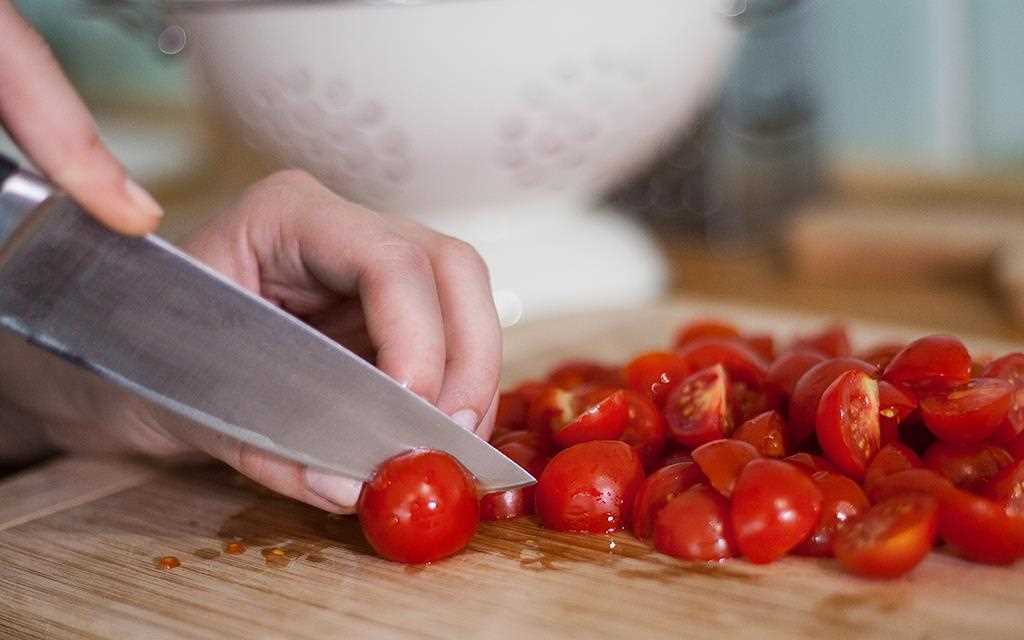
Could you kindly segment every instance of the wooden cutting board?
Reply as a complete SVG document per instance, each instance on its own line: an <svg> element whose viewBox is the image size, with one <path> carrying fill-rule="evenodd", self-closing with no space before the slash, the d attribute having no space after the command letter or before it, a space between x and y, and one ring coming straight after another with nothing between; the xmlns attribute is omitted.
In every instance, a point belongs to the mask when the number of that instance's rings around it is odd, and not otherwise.
<svg viewBox="0 0 1024 640"><path fill-rule="evenodd" d="M738 560L716 565L682 563L651 551L627 535L583 536L545 532L529 520L483 525L467 552L427 567L404 567L372 556L353 518L333 516L268 494L223 467L159 468L130 461L63 459L0 484L0 638L23 638L330 638L659 638L1024 638L1024 563L1009 569L966 563L946 553L935 553L908 577L883 584L842 574L833 561L792 558L764 567ZM786 333L819 325L823 319L691 301L642 311L608 312L528 325L507 332L505 378L508 383L540 373L561 357L582 355L620 360L639 350L665 344L675 326L685 317L713 315L731 318L749 328ZM924 330L858 325L857 333L864 341L920 335ZM157 557L174 554L182 565L169 571L156 568ZM226 542L241 541L247 550L236 556L223 551ZM975 341L975 348L999 352L1012 346Z"/></svg>

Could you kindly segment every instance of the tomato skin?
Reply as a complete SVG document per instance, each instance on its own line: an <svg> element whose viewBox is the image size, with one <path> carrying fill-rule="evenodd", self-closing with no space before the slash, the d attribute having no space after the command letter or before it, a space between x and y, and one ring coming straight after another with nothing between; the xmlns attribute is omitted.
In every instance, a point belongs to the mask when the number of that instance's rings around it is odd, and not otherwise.
<svg viewBox="0 0 1024 640"><path fill-rule="evenodd" d="M1024 516L1024 460L1018 460L1006 466L980 488L980 493L1002 506L1010 515Z"/></svg>
<svg viewBox="0 0 1024 640"><path fill-rule="evenodd" d="M909 344L895 356L885 369L882 377L887 381L899 387L908 387L917 392L939 391L961 385L969 381L971 373L971 359L967 350L961 342L954 337L942 335L932 335L917 340Z"/></svg>
<svg viewBox="0 0 1024 640"><path fill-rule="evenodd" d="M838 358L850 356L852 352L851 345L846 327L840 324L836 324L825 328L817 333L796 338L793 347L810 349L821 353L830 358Z"/></svg>
<svg viewBox="0 0 1024 640"><path fill-rule="evenodd" d="M653 469L662 456L666 442L668 428L664 416L654 403L638 393L624 389L623 393L627 403L628 415L625 429L619 439L630 445L640 457L645 469Z"/></svg>
<svg viewBox="0 0 1024 640"><path fill-rule="evenodd" d="M912 415L918 409L918 401L908 390L899 388L883 380L878 382L879 396L879 420L881 440L882 445L900 441L900 425Z"/></svg>
<svg viewBox="0 0 1024 640"><path fill-rule="evenodd" d="M902 343L882 343L856 354L856 357L869 363L882 370L889 364L896 355L905 348L906 344Z"/></svg>
<svg viewBox="0 0 1024 640"><path fill-rule="evenodd" d="M923 463L915 452L898 441L884 445L870 462L865 473L864 484L865 488L869 488L875 485L881 479L902 471L923 467Z"/></svg>
<svg viewBox="0 0 1024 640"><path fill-rule="evenodd" d="M561 363L549 372L547 380L549 384L567 390L571 390L584 385L619 387L622 386L621 372L616 368L603 363L591 360L569 360Z"/></svg>
<svg viewBox="0 0 1024 640"><path fill-rule="evenodd" d="M873 375L877 372L873 366L865 362L851 358L840 358L821 362L805 372L798 381L790 398L788 418L788 440L791 446L798 447L811 435L815 433L817 413L821 396L834 380L847 371L856 370Z"/></svg>
<svg viewBox="0 0 1024 640"><path fill-rule="evenodd" d="M539 452L546 452L550 451L550 437L546 438L535 432L531 431L509 431L492 438L490 443L496 448L500 448L507 444L516 443L526 446Z"/></svg>
<svg viewBox="0 0 1024 640"><path fill-rule="evenodd" d="M480 499L480 520L491 521L510 519L531 514L533 514L535 485L486 494ZM539 477L547 463L547 457L528 445L518 442L511 442L496 448L535 477Z"/></svg>
<svg viewBox="0 0 1024 640"><path fill-rule="evenodd" d="M711 319L697 319L681 327L677 333L673 345L678 349L692 342L706 338L715 338L732 339L741 337L739 331L732 325L722 321Z"/></svg>
<svg viewBox="0 0 1024 640"><path fill-rule="evenodd" d="M748 463L739 477L732 493L731 518L739 549L749 561L760 564L774 561L799 544L809 535L819 518L823 497L821 491L806 474L786 462L764 458L759 458Z"/></svg>
<svg viewBox="0 0 1024 640"><path fill-rule="evenodd" d="M957 548L961 555L971 560L989 564L1008 565L1024 555L1024 517L1009 515L1002 505L959 489L952 488L943 493L940 502L938 529L941 537L949 544Z"/></svg>
<svg viewBox="0 0 1024 640"><path fill-rule="evenodd" d="M825 471L838 473L838 469L830 462L822 457L804 452L799 452L783 458L783 461L791 464L809 476L811 476L820 471Z"/></svg>
<svg viewBox="0 0 1024 640"><path fill-rule="evenodd" d="M707 443L695 449L691 452L694 462L698 465L711 486L726 498L730 497L734 488L736 481L743 469L751 461L760 457L758 450L748 443L738 440L722 439Z"/></svg>
<svg viewBox="0 0 1024 640"><path fill-rule="evenodd" d="M931 550L935 541L939 509L937 500L932 496L921 493L910 493L890 498L872 507L860 518L838 532L834 544L834 553L839 562L850 572L869 578L893 578L904 574L916 566Z"/></svg>
<svg viewBox="0 0 1024 640"><path fill-rule="evenodd" d="M1008 443L1012 441L1024 431L1024 353L1011 353L990 362L981 373L981 377L999 378L1010 382L1013 386L1010 406L1006 420L996 431L994 438L997 442Z"/></svg>
<svg viewBox="0 0 1024 640"><path fill-rule="evenodd" d="M523 430L527 429L527 414L530 403L546 386L545 382L527 381L512 390L501 393L495 418L495 425L492 433L497 436L510 431Z"/></svg>
<svg viewBox="0 0 1024 640"><path fill-rule="evenodd" d="M685 359L673 352L656 351L644 354L632 360L625 366L623 374L627 387L641 394L650 399L659 407L663 406L671 389L685 378L691 371L690 366Z"/></svg>
<svg viewBox="0 0 1024 640"><path fill-rule="evenodd" d="M645 540L653 536L655 519L662 508L670 501L694 485L705 480L699 466L692 462L679 462L662 467L647 477L636 494L632 514L632 531L638 539Z"/></svg>
<svg viewBox="0 0 1024 640"><path fill-rule="evenodd" d="M674 388L666 401L664 412L670 435L677 443L689 448L694 448L708 442L725 437L732 431L732 420L727 401L728 376L722 365L714 365L691 375Z"/></svg>
<svg viewBox="0 0 1024 640"><path fill-rule="evenodd" d="M605 533L615 531L628 525L636 494L645 479L639 456L627 444L616 441L589 441L564 449L553 457L541 475L536 486L535 503L536 512L545 527L553 530L586 533Z"/></svg>
<svg viewBox="0 0 1024 640"><path fill-rule="evenodd" d="M777 411L767 411L745 422L733 432L732 439L744 441L752 445L762 457L781 458L786 455L785 428L785 421Z"/></svg>
<svg viewBox="0 0 1024 640"><path fill-rule="evenodd" d="M793 394L795 387L800 378L812 367L826 360L825 356L816 351L806 349L790 350L779 356L769 367L766 374L766 386L773 389L786 400Z"/></svg>
<svg viewBox="0 0 1024 640"><path fill-rule="evenodd" d="M938 499L953 489L953 485L945 478L932 470L923 468L916 468L897 472L879 479L865 489L872 503L877 503L894 496L909 493L926 493Z"/></svg>
<svg viewBox="0 0 1024 640"><path fill-rule="evenodd" d="M658 551L680 559L696 561L715 561L735 556L737 545L731 527L728 501L706 485L697 484L672 499L657 515L654 530L654 546Z"/></svg>
<svg viewBox="0 0 1024 640"><path fill-rule="evenodd" d="M821 394L816 423L818 440L828 459L846 474L858 480L862 480L868 463L880 448L879 403L877 382L866 373L853 370L842 374Z"/></svg>
<svg viewBox="0 0 1024 640"><path fill-rule="evenodd" d="M1005 448L1011 455L1016 460L1024 459L1024 433L1020 434L1014 439L1006 444Z"/></svg>
<svg viewBox="0 0 1024 640"><path fill-rule="evenodd" d="M843 475L824 471L813 474L812 479L822 493L823 498L820 518L809 536L794 550L797 554L820 557L832 556L834 540L838 532L870 508L870 503L864 492L856 482Z"/></svg>
<svg viewBox="0 0 1024 640"><path fill-rule="evenodd" d="M479 519L479 510L475 482L468 472L450 455L439 451L415 450L386 461L364 485L357 504L358 517L365 537L378 554L391 561L416 564L431 562L453 555L466 546L476 531Z"/></svg>
<svg viewBox="0 0 1024 640"><path fill-rule="evenodd" d="M595 388L588 385L582 385L570 390L550 385L533 400L528 411L528 423L530 430L559 448L563 448L591 440L606 440L617 439L624 432L629 416L629 408L623 391L601 387Z"/></svg>
<svg viewBox="0 0 1024 640"><path fill-rule="evenodd" d="M1013 457L1002 447L980 443L970 444L954 444L939 441L930 446L923 456L924 465L948 479L956 486L969 487L983 483L997 475L1000 470L1013 462Z"/></svg>
<svg viewBox="0 0 1024 640"><path fill-rule="evenodd" d="M694 371L720 364L726 371L731 381L741 381L757 389L763 386L768 367L758 354L740 341L717 338L704 338L687 344L679 349L678 354L684 358Z"/></svg>
<svg viewBox="0 0 1024 640"><path fill-rule="evenodd" d="M775 345L775 341L772 335L768 334L749 334L742 336L743 342L766 362L771 362L776 358Z"/></svg>
<svg viewBox="0 0 1024 640"><path fill-rule="evenodd" d="M921 414L926 426L941 440L954 443L973 443L987 439L1005 421L1010 406L1013 387L1010 382L996 378L977 378L962 386L925 397L920 401Z"/></svg>

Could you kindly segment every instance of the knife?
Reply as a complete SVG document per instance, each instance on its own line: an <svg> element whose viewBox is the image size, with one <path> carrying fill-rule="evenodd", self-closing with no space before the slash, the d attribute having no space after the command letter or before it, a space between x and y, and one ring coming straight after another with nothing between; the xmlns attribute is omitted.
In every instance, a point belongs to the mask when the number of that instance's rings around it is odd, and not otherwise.
<svg viewBox="0 0 1024 640"><path fill-rule="evenodd" d="M111 232L88 216L70 197L47 182L0 155L0 400L39 419L89 421L150 422L186 439L195 429L210 429L291 460L364 482L383 461L416 447L450 452L477 478L481 492L506 490L535 482L528 473L478 437L356 355L280 309L246 291L154 235L135 239Z"/></svg>

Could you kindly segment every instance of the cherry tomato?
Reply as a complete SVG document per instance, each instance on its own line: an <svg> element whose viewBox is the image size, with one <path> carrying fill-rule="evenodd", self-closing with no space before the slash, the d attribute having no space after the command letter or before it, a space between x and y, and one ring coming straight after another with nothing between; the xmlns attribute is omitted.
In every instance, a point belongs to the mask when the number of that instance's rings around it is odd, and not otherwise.
<svg viewBox="0 0 1024 640"><path fill-rule="evenodd" d="M952 485L947 479L931 470L922 468L916 468L894 473L880 478L869 486L865 487L869 498L874 504L894 496L910 493L926 493L940 499L948 491L953 489Z"/></svg>
<svg viewBox="0 0 1024 640"><path fill-rule="evenodd" d="M718 338L731 339L740 337L739 331L732 325L721 321L709 319L698 319L681 327L677 333L674 344L677 349L697 340L708 338Z"/></svg>
<svg viewBox="0 0 1024 640"><path fill-rule="evenodd" d="M839 472L831 462L822 457L804 452L799 452L783 458L783 460L793 465L805 473L810 476L820 471Z"/></svg>
<svg viewBox="0 0 1024 640"><path fill-rule="evenodd" d="M522 384L512 390L500 394L493 433L495 437L509 431L522 430L527 429L527 413L530 404L537 395L545 389L546 383L530 381Z"/></svg>
<svg viewBox="0 0 1024 640"><path fill-rule="evenodd" d="M970 444L955 444L943 442L936 442L924 453L923 460L926 467L940 474L951 481L955 486L970 487L983 483L994 477L1000 470L1013 462L1013 457L1002 447L980 443Z"/></svg>
<svg viewBox="0 0 1024 640"><path fill-rule="evenodd" d="M1016 460L1024 459L1024 433L1022 433L1006 444L1005 448L1014 458Z"/></svg>
<svg viewBox="0 0 1024 640"><path fill-rule="evenodd" d="M919 392L940 391L958 386L969 381L971 373L971 359L967 350L959 340L950 336L934 335L916 340L908 345L894 357L884 370L883 379L897 386L905 386Z"/></svg>
<svg viewBox="0 0 1024 640"><path fill-rule="evenodd" d="M587 386L579 386L572 390L550 386L531 403L528 418L530 429L545 438L549 435L556 446L563 448L586 441L616 439L624 433L629 416L629 410L624 392L603 388L593 389Z"/></svg>
<svg viewBox="0 0 1024 640"><path fill-rule="evenodd" d="M536 484L536 512L546 528L562 531L601 533L612 532L628 525L636 494L645 479L639 456L627 444L616 441L591 441L572 446L553 456Z"/></svg>
<svg viewBox="0 0 1024 640"><path fill-rule="evenodd" d="M632 514L632 530L637 538L644 540L653 535L655 518L660 510L671 500L692 486L705 480L699 466L692 462L679 462L662 467L647 477L636 494Z"/></svg>
<svg viewBox="0 0 1024 640"><path fill-rule="evenodd" d="M745 466L751 461L760 457L758 450L748 443L738 440L722 439L707 443L693 450L691 454L695 462L703 472L711 486L727 498L731 495L737 479Z"/></svg>
<svg viewBox="0 0 1024 640"><path fill-rule="evenodd" d="M761 456L775 458L780 458L786 456L785 427L785 422L780 414L776 411L767 411L745 422L733 432L732 439L744 441L754 446Z"/></svg>
<svg viewBox="0 0 1024 640"><path fill-rule="evenodd" d="M550 436L545 439L542 435L532 431L509 431L491 439L492 446L499 448L507 444L514 443L521 444L540 452L548 452L550 449Z"/></svg>
<svg viewBox="0 0 1024 640"><path fill-rule="evenodd" d="M662 455L665 447L668 427L662 414L652 401L638 393L627 390L622 391L626 399L628 410L628 417L625 429L620 439L631 446L640 457L646 469L653 468Z"/></svg>
<svg viewBox="0 0 1024 640"><path fill-rule="evenodd" d="M922 467L923 463L914 451L899 442L894 442L883 446L870 462L865 473L864 482L865 489L871 487L883 478L902 471Z"/></svg>
<svg viewBox="0 0 1024 640"><path fill-rule="evenodd" d="M817 432L818 440L828 459L843 472L858 480L862 480L868 463L880 447L878 384L867 373L853 370L842 374L822 393L817 416Z"/></svg>
<svg viewBox="0 0 1024 640"><path fill-rule="evenodd" d="M767 392L741 381L734 381L729 384L727 391L727 398L732 418L732 424L739 425L765 412L779 409L781 404L779 396Z"/></svg>
<svg viewBox="0 0 1024 640"><path fill-rule="evenodd" d="M770 362L774 360L776 356L775 349L775 342L773 336L769 334L749 334L742 336L742 341L756 353L766 362Z"/></svg>
<svg viewBox="0 0 1024 640"><path fill-rule="evenodd" d="M451 456L439 451L415 450L392 459L381 465L370 480L364 484L357 506L359 520L366 539L380 556L393 561L416 564L431 562L455 554L467 545L477 528L479 513L475 482L468 472Z"/></svg>
<svg viewBox="0 0 1024 640"><path fill-rule="evenodd" d="M793 347L810 349L819 352L828 357L833 358L849 357L852 351L848 333L845 326L837 324L830 326L815 334L798 337L794 342Z"/></svg>
<svg viewBox="0 0 1024 640"><path fill-rule="evenodd" d="M616 368L600 362L589 360L569 360L558 365L548 375L548 383L566 390L570 390L583 385L588 385L618 387L622 385L621 372Z"/></svg>
<svg viewBox="0 0 1024 640"><path fill-rule="evenodd" d="M899 388L883 380L878 382L879 396L879 421L881 440L883 445L898 441L900 437L900 425L910 417L918 407L917 399L910 394L907 390Z"/></svg>
<svg viewBox="0 0 1024 640"><path fill-rule="evenodd" d="M789 351L779 356L767 370L766 379L766 386L777 391L783 398L787 399L791 396L798 381L810 368L826 360L824 356L816 351L803 349Z"/></svg>
<svg viewBox="0 0 1024 640"><path fill-rule="evenodd" d="M981 487L980 493L1004 507L1009 514L1013 515L1024 516L1024 460L1018 460L1000 470L997 474Z"/></svg>
<svg viewBox="0 0 1024 640"><path fill-rule="evenodd" d="M728 501L704 484L697 484L674 498L658 513L654 530L654 546L658 551L684 560L703 561L713 561L733 557L737 546L730 522Z"/></svg>
<svg viewBox="0 0 1024 640"><path fill-rule="evenodd" d="M1009 564L1024 555L1024 517L1010 515L1002 505L959 489L954 488L943 492L940 502L938 529L941 537L968 559L979 562L1002 565Z"/></svg>
<svg viewBox="0 0 1024 640"><path fill-rule="evenodd" d="M883 370L899 352L903 350L906 345L903 343L882 343L857 354L854 356L877 367L879 370Z"/></svg>
<svg viewBox="0 0 1024 640"><path fill-rule="evenodd" d="M977 378L964 385L924 397L921 401L921 415L927 427L941 440L954 443L968 443L979 442L989 437L1006 418L1010 405L1013 388L1010 382L996 378Z"/></svg>
<svg viewBox="0 0 1024 640"><path fill-rule="evenodd" d="M800 446L810 436L815 433L818 407L822 393L842 374L851 370L862 371L872 375L876 373L874 367L865 362L851 358L839 358L822 362L807 370L799 379L790 398L788 418L788 431L787 436L789 444L794 447Z"/></svg>
<svg viewBox="0 0 1024 640"><path fill-rule="evenodd" d="M660 466L663 467L682 462L688 462L692 463L693 461L692 457L689 452L680 450L672 452L662 460Z"/></svg>
<svg viewBox="0 0 1024 640"><path fill-rule="evenodd" d="M710 441L726 437L732 430L731 416L727 401L728 377L722 365L715 365L691 375L674 388L667 399L664 410L670 436L677 442L687 447L693 448Z"/></svg>
<svg viewBox="0 0 1024 640"><path fill-rule="evenodd" d="M938 503L934 497L921 493L909 493L890 498L874 506L859 519L839 531L834 542L834 555L846 569L855 574L872 578L894 578L911 570L928 554L934 545L937 525Z"/></svg>
<svg viewBox="0 0 1024 640"><path fill-rule="evenodd" d="M527 515L533 513L535 485L505 491L490 493L483 496L480 501L480 519L484 521L491 521L509 519ZM522 467L536 478L541 474L547 463L547 458L535 449L525 444L517 442L511 442L502 446L497 447L502 453Z"/></svg>
<svg viewBox="0 0 1024 640"><path fill-rule="evenodd" d="M674 352L649 352L638 357L629 362L624 369L624 378L628 387L650 399L659 407L663 406L668 395L672 388L684 379L691 371L690 367L684 359Z"/></svg>
<svg viewBox="0 0 1024 640"><path fill-rule="evenodd" d="M760 388L764 383L767 370L767 366L758 354L741 342L719 338L704 338L686 344L677 351L695 371L719 364L728 372L730 380L743 382L754 388Z"/></svg>
<svg viewBox="0 0 1024 640"><path fill-rule="evenodd" d="M840 474L823 471L813 474L812 479L822 493L823 498L820 518L808 538L795 549L796 554L823 557L832 555L832 546L837 533L849 523L868 510L871 504L864 492L856 482Z"/></svg>
<svg viewBox="0 0 1024 640"><path fill-rule="evenodd" d="M989 363L981 373L982 377L998 378L1006 380L1012 384L1014 388L1006 421L997 431L993 438L1000 442L1010 442L1024 431L1024 353L1011 353Z"/></svg>
<svg viewBox="0 0 1024 640"><path fill-rule="evenodd" d="M759 458L748 463L739 477L732 493L731 518L739 549L752 563L768 563L780 557L803 541L813 529L818 520L822 504L822 494L810 477L792 465L778 460Z"/></svg>

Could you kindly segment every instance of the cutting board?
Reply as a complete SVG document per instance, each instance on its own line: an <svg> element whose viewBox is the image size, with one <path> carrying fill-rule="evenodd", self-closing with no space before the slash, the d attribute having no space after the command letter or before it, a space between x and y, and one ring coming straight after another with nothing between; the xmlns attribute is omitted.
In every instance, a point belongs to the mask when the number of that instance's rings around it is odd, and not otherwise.
<svg viewBox="0 0 1024 640"><path fill-rule="evenodd" d="M872 638L1024 638L1024 563L1006 569L967 563L945 552L934 554L905 579L878 583L843 574L833 561L789 558L769 566L754 566L740 559L714 565L683 563L656 553L627 535L582 536L543 531L530 519L483 525L468 549L454 558L425 567L407 567L380 560L370 552L351 516L335 516L274 496L219 466L160 468L134 461L61 459L0 484L0 638L108 637L115 638L452 638ZM825 319L691 301L647 309L595 313L514 328L506 335L505 383L540 374L561 357L583 355L620 361L638 350L665 344L680 321L697 314L727 317L750 329L788 333L817 326ZM864 341L914 336L929 330L855 324L855 332ZM168 571L157 567L159 556L177 556L181 565ZM1012 346L973 340L976 350L1003 351ZM244 554L225 553L226 542L244 543Z"/></svg>

